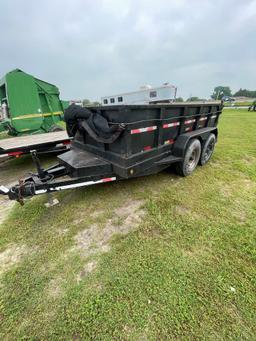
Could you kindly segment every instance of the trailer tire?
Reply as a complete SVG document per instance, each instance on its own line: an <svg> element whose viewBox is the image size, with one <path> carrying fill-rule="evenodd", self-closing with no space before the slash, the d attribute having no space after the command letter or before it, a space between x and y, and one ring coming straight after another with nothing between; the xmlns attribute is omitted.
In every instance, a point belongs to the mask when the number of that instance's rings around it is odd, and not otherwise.
<svg viewBox="0 0 256 341"><path fill-rule="evenodd" d="M206 164L210 159L213 153L216 141L216 137L215 134L211 133L207 139L203 147L201 155L199 162L200 165L202 166Z"/></svg>
<svg viewBox="0 0 256 341"><path fill-rule="evenodd" d="M177 174L178 174L185 177L191 175L197 166L200 158L201 152L201 144L199 140L194 138L189 141L185 152L184 159L180 162L176 164L176 170Z"/></svg>

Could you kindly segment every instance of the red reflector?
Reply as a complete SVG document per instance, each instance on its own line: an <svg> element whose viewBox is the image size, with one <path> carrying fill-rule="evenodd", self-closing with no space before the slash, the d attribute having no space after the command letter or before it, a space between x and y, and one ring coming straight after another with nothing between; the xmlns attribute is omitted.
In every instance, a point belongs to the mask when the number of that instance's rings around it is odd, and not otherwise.
<svg viewBox="0 0 256 341"><path fill-rule="evenodd" d="M173 144L174 142L174 140L172 139L170 139L166 141L165 140L165 144Z"/></svg>
<svg viewBox="0 0 256 341"><path fill-rule="evenodd" d="M69 140L65 141L64 140L63 144L66 145L70 144L72 142Z"/></svg>
<svg viewBox="0 0 256 341"><path fill-rule="evenodd" d="M8 154L9 156L13 156L18 157L24 153L20 151L15 151L17 152L9 152Z"/></svg>
<svg viewBox="0 0 256 341"><path fill-rule="evenodd" d="M103 181L101 182L108 182L113 181L113 178L106 178L101 180Z"/></svg>
<svg viewBox="0 0 256 341"><path fill-rule="evenodd" d="M131 134L136 134L140 133L140 129L133 129L135 130L131 130Z"/></svg>
<svg viewBox="0 0 256 341"><path fill-rule="evenodd" d="M152 149L152 147L151 146L147 146L142 149L145 151L147 151Z"/></svg>

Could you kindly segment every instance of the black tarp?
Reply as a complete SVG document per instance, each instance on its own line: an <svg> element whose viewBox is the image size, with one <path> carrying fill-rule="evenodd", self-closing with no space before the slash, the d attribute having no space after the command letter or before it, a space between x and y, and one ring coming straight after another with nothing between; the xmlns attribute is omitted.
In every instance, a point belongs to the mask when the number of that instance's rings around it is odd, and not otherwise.
<svg viewBox="0 0 256 341"><path fill-rule="evenodd" d="M64 115L64 119L66 123L67 131L69 136L74 137L78 129L79 130L85 132L85 131L94 139L99 142L107 143L111 143L115 141L126 127L122 124L114 124L110 125L106 118L94 109L90 109L72 104L65 110Z"/></svg>

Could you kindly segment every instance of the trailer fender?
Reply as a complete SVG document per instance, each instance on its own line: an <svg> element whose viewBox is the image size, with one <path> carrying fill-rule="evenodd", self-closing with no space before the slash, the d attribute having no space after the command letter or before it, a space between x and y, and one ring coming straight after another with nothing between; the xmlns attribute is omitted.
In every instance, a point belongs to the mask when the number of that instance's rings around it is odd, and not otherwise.
<svg viewBox="0 0 256 341"><path fill-rule="evenodd" d="M173 147L173 155L179 157L184 157L185 152L189 141L193 138L197 138L200 140L202 148L208 137L210 133L216 134L215 135L217 140L218 132L218 131L216 127L208 127L210 128L206 128L200 129L186 133L180 135L175 142L174 146Z"/></svg>

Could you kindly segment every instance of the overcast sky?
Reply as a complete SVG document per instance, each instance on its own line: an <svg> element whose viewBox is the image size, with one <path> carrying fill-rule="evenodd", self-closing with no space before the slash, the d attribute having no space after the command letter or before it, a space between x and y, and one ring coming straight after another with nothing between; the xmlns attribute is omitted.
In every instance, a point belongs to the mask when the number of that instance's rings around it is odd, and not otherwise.
<svg viewBox="0 0 256 341"><path fill-rule="evenodd" d="M149 84L156 86L168 81L178 87L178 95L186 98L191 95L208 98L216 85L229 85L233 91L241 87L256 90L256 0L112 0L0 0L1 23L0 76L15 68L19 68L40 78L55 84L60 88L62 99L98 99L102 96L136 90L142 85Z"/></svg>

